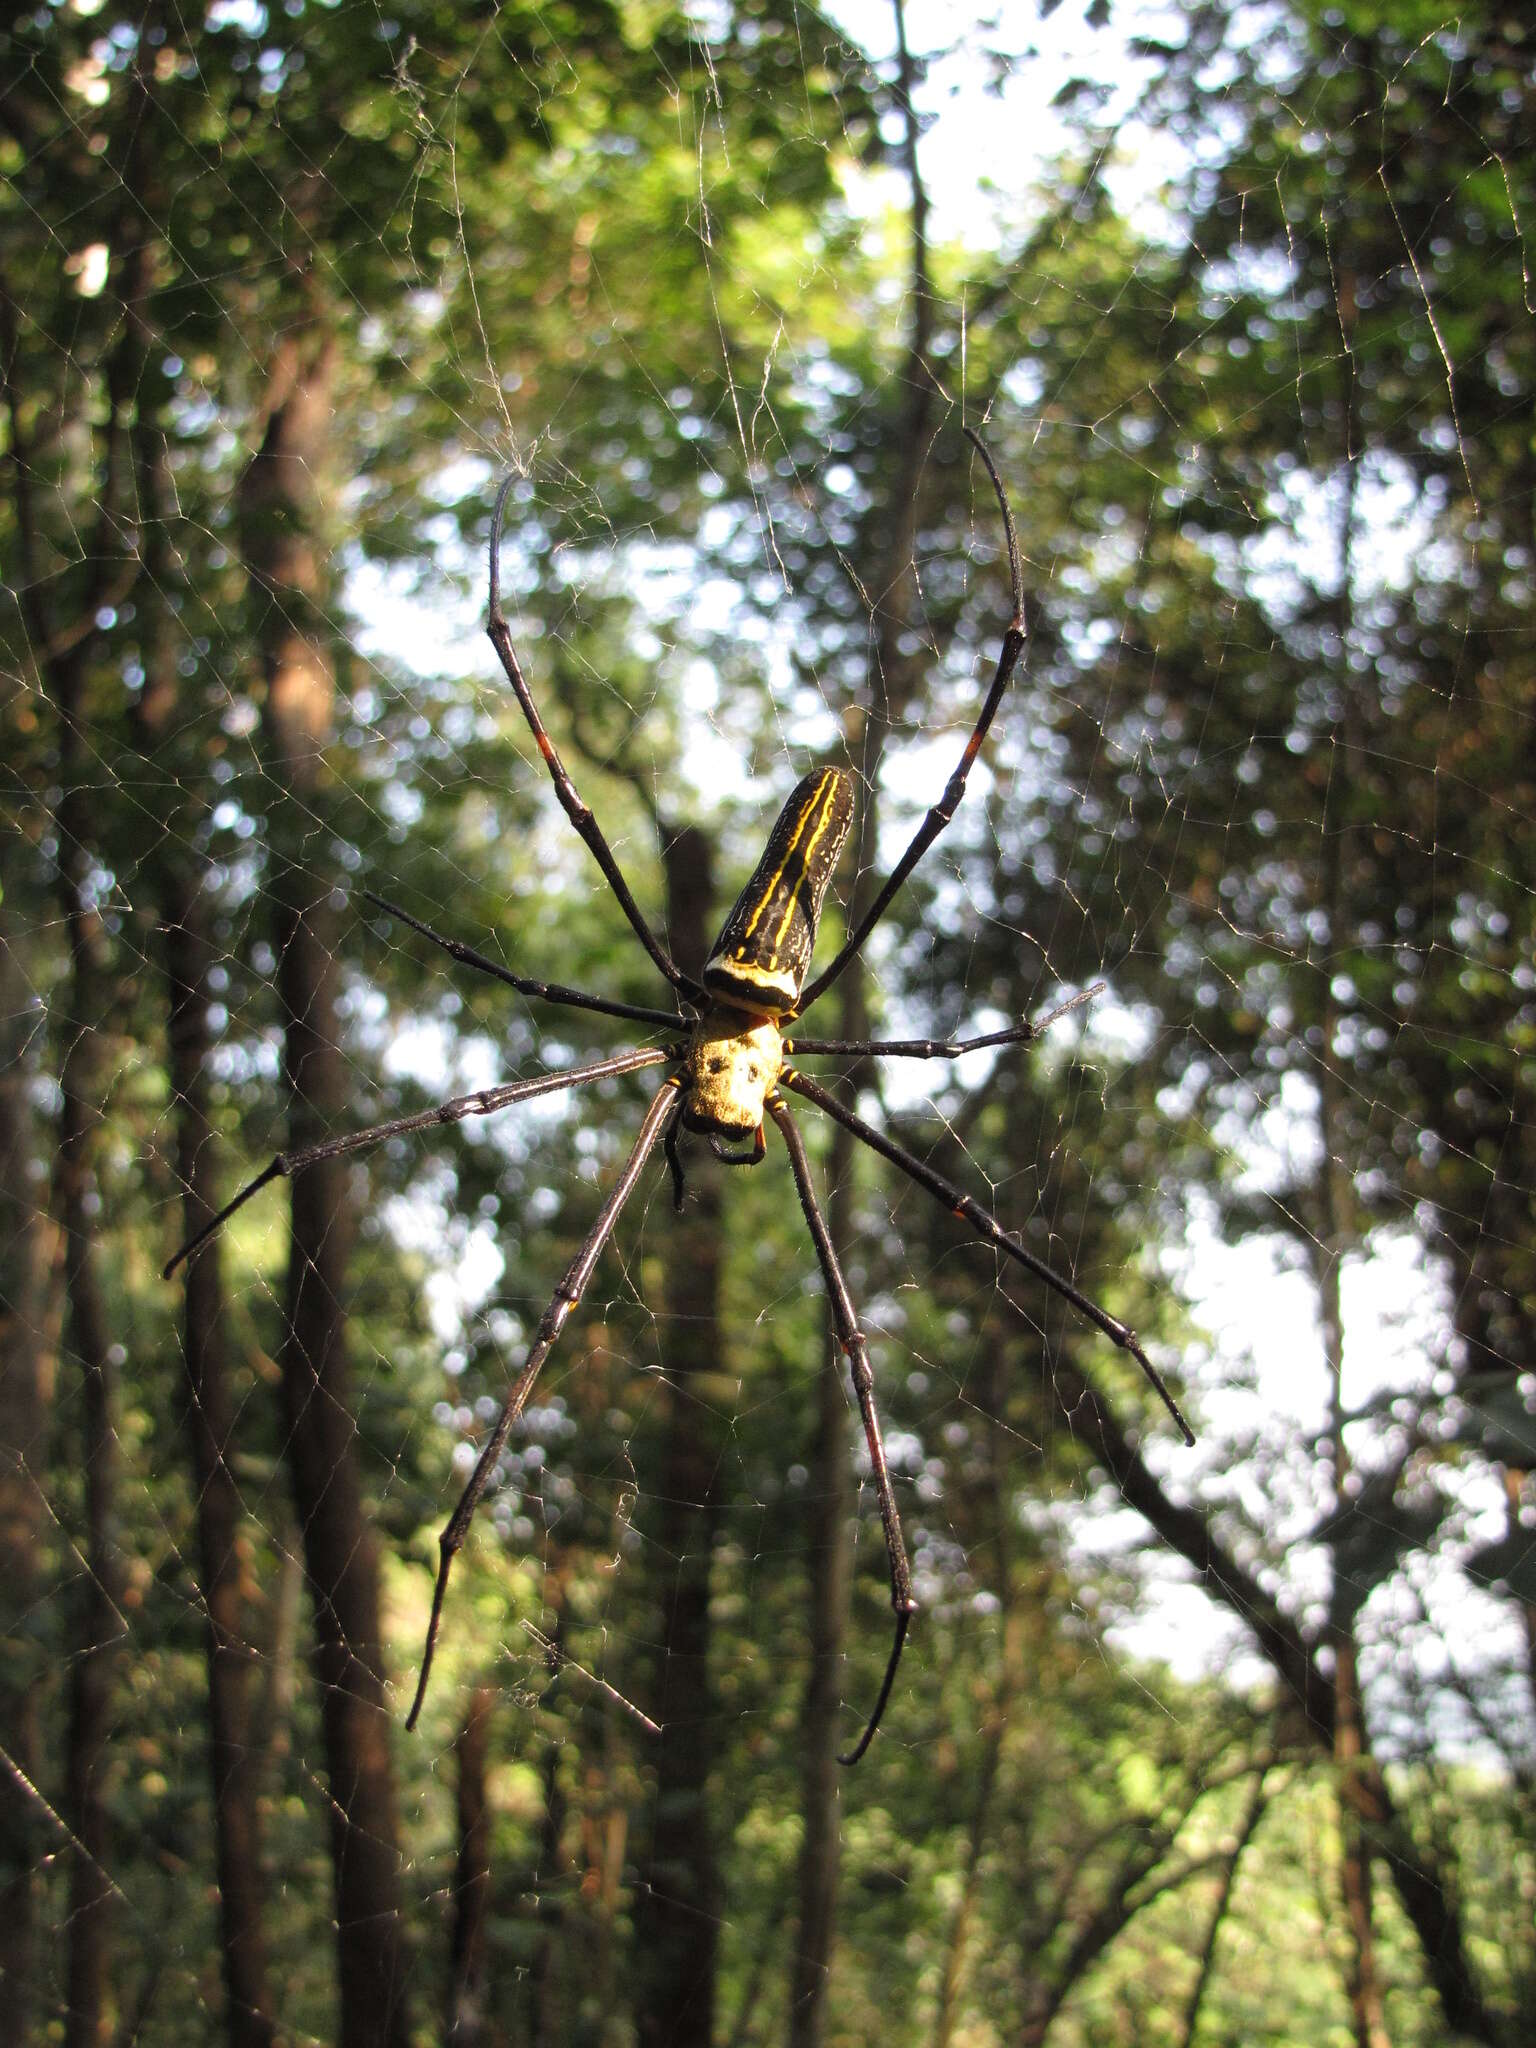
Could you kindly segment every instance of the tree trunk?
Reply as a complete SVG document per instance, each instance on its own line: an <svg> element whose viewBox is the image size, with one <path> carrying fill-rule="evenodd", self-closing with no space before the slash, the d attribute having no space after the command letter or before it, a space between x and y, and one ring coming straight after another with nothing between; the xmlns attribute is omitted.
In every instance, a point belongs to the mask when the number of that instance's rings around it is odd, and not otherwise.
<svg viewBox="0 0 1536 2048"><path fill-rule="evenodd" d="M259 1817L259 1760L251 1741L250 1691L255 1661L247 1636L248 1566L238 1488L226 1462L233 1426L221 1248L216 1238L194 1255L186 1269L183 1303L183 1351L187 1382L188 1444L198 1542L200 1592L205 1606L211 1779L227 2036L232 2048L269 2048L274 2032L266 1975ZM195 824L180 796L175 768L167 766L165 834L149 871L162 931L169 1002L168 1065L176 1125L176 1165L183 1193L183 1237L190 1240L220 1207L215 1175L217 1144L209 1117L208 1061L211 1052L209 908L185 852ZM146 630L145 681L138 703L137 732L147 775L190 710L178 661L180 628L169 598L181 578L172 540L176 508L163 434L141 413L132 437L140 503L147 515L142 547L154 611Z"/></svg>
<svg viewBox="0 0 1536 2048"><path fill-rule="evenodd" d="M209 1736L227 2033L232 2048L267 2048L275 2037L266 1979L258 1800L259 1758L253 1746L249 1705L252 1658L246 1638L246 1577L238 1490L225 1460L234 1425L224 1328L223 1275L217 1238L191 1258L185 1280L184 1350L188 1387L187 1417L198 1536L201 1588L206 1610ZM177 1163L183 1189L183 1230L190 1239L219 1207L213 1181L215 1147L207 1106L208 1011L212 998L206 980L210 959L203 909L195 886L179 875L166 878L164 907L166 964L170 990L170 1071L177 1116Z"/></svg>
<svg viewBox="0 0 1536 2048"><path fill-rule="evenodd" d="M1370 1846L1355 1782L1368 1758L1363 1699L1360 1693L1354 1615L1357 1602L1344 1563L1333 1559L1333 1608L1327 1636L1333 1659L1334 1710L1332 1742L1341 1844L1339 1879L1349 1946L1346 1982L1357 2048L1390 2048L1376 1954ZM1337 1149L1344 1137L1336 1115L1338 1083L1328 1062L1338 1020L1330 997L1324 1004L1324 1064L1321 1090L1322 1206L1327 1225L1325 1241L1314 1247L1324 1353L1330 1376L1332 1475L1335 1505L1341 1509L1350 1495L1350 1461L1344 1438L1346 1414L1343 1393L1342 1262L1347 1243L1347 1184ZM1337 914L1337 898L1328 903L1331 931Z"/></svg>
<svg viewBox="0 0 1536 2048"><path fill-rule="evenodd" d="M97 1241L102 1207L96 1172L99 1134L108 1084L102 1053L111 991L95 887L97 751L89 735L88 681L96 637L90 627L111 589L120 603L138 575L121 529L126 422L139 399L148 335L142 320L130 310L109 352L96 364L90 402L104 414L94 443L97 517L84 554L90 568L83 586L71 589L69 631L48 615L40 522L24 398L16 379L18 340L12 301L0 291L0 341L11 466L18 605L33 652L41 695L52 705L58 722L57 889L71 964L57 1020L63 1044L55 1201L63 1234L67 1342L82 1375L80 1468L84 1479L83 1594L70 1676L64 1806L73 1835L66 1943L66 2048L96 2048L111 2019L110 1920L115 1888L106 1869L109 1827L104 1781L117 1644L123 1632L117 1595L115 1387L121 1352L110 1336ZM136 309L152 289L153 251L137 181L145 166L140 122L123 157L124 223L115 254L125 309Z"/></svg>
<svg viewBox="0 0 1536 2048"><path fill-rule="evenodd" d="M109 1333L96 1236L101 1204L96 1177L96 1153L106 1082L100 1050L106 998L98 922L79 869L86 856L80 836L84 793L68 787L78 762L77 705L62 705L66 791L61 810L61 859L71 962L62 1085L58 1198L64 1238L68 1349L81 1374L81 1467L84 1479L83 1587L70 1676L65 1811L76 1840L70 1864L66 2048L97 2048L107 2037L111 2014L110 1946L114 1889L107 1871L110 1826L104 1783L121 1624L115 1532L117 1465L115 1418L119 1352Z"/></svg>
<svg viewBox="0 0 1536 2048"><path fill-rule="evenodd" d="M40 1883L53 1836L37 1786L41 1760L39 1701L44 1661L31 1634L46 1580L44 1499L37 1479L46 1453L53 1364L49 1327L50 1230L41 1197L46 1184L26 1099L36 1071L29 1043L41 1024L7 931L0 927L0 1726L5 1757L0 1767L0 2038L21 2048L31 2042L37 1977L36 1933Z"/></svg>
<svg viewBox="0 0 1536 2048"><path fill-rule="evenodd" d="M985 1711L979 1760L971 1788L972 1801L962 1869L961 1894L948 1932L932 2048L949 2048L957 2024L967 1947L980 1891L985 1843L1016 1697L1022 1689L1025 1664L1025 1619L1016 1596L1013 1571L1014 1528L1009 1483L1007 1446L1001 1420L1005 1405L1004 1347L993 1344L987 1357L987 1383L978 1396L987 1437L990 1523L987 1546L991 1562L991 1587L1002 1623L998 1675Z"/></svg>
<svg viewBox="0 0 1536 2048"><path fill-rule="evenodd" d="M1350 1940L1350 1965L1346 1978L1357 2048L1390 2048L1382 1989L1376 1960L1370 1844L1351 1782L1365 1755L1366 1744L1353 1632L1340 1630L1333 1638L1336 1689L1339 1703L1334 1747L1341 1840L1340 1882Z"/></svg>
<svg viewBox="0 0 1536 2048"><path fill-rule="evenodd" d="M491 1715L496 1694L484 1685L473 1690L465 1721L456 1741L457 1786L456 1791L458 1850L453 1902L447 2038L451 2048L489 2048L495 2036L488 2023L487 1998L486 1930L491 1886L489 1818L486 1803L486 1765Z"/></svg>
<svg viewBox="0 0 1536 2048"><path fill-rule="evenodd" d="M853 1567L852 1527L857 1506L843 1356L829 1327L818 1381L816 1434L811 1456L807 1527L811 1614L809 1665L801 1714L802 1839L798 1865L798 1915L790 1985L789 2048L818 2048L824 2033L826 1994L836 1930L836 1905L840 1873L839 1732L844 1673L843 1659ZM840 1262L853 1240L853 1138L834 1125L828 1165L827 1221ZM865 1036L861 970L856 962L845 975L838 1035Z"/></svg>
<svg viewBox="0 0 1536 2048"><path fill-rule="evenodd" d="M1322 1241L1306 1237L1318 1291L1325 1362L1329 1374L1333 1493L1336 1512L1344 1510L1353 1475L1345 1435L1342 1273L1344 1258L1355 1245L1352 1181L1344 1161L1348 1138L1342 1085L1334 1064L1342 1021L1330 969L1331 960L1351 944L1344 868L1349 817L1334 814L1335 791L1344 802L1367 750L1362 732L1357 681L1341 664L1337 682L1345 705L1339 729L1339 774L1331 781L1324 813L1317 892L1327 920L1328 958L1316 963L1323 980L1319 1109L1320 1162L1316 1192L1323 1221ZM1336 1711L1333 1742L1341 1836L1340 1881L1350 1942L1348 1989L1357 2048L1390 2048L1376 1957L1370 1847L1351 1785L1368 1748L1359 1682L1355 1624L1358 1602L1348 1579L1347 1565L1334 1556L1329 1640L1333 1651ZM1359 469L1354 459L1353 357L1348 345L1354 325L1356 281L1350 268L1340 268L1340 315L1345 341L1340 405L1347 438L1339 459L1342 477L1334 619L1341 649L1354 638L1352 577Z"/></svg>
<svg viewBox="0 0 1536 2048"><path fill-rule="evenodd" d="M798 1869L798 1910L790 1989L789 2048L819 2048L824 2037L840 1873L838 1728L853 1559L847 1533L857 1501L850 1480L848 1413L841 1348L829 1334L820 1385L811 1492L812 1615L810 1657L802 1716L802 1840ZM934 393L927 369L932 307L926 242L927 198L917 160L917 121L911 98L916 73L907 44L903 0L894 0L898 71L894 98L903 120L902 161L907 174L911 240L909 334L904 401L887 445L898 453L885 550L873 567L875 605L865 706L848 721L862 732L860 783L864 794L858 841L863 872L877 852L877 796L884 745L899 696L899 637L907 620L920 468ZM827 1219L833 1247L842 1263L853 1242L855 1139L835 1124L829 1149ZM854 958L842 975L838 1036L866 1037L869 1029L862 960ZM848 1072L842 1089L852 1101L861 1079L857 1069ZM856 921L856 896L849 908L849 927Z"/></svg>
<svg viewBox="0 0 1536 2048"><path fill-rule="evenodd" d="M662 1627L649 1703L661 1729L649 1844L634 1907L635 2028L639 2048L711 2048L716 2003L718 1938L723 1906L710 1800L717 1722L709 1668L711 1563L716 1514L716 1480L724 1438L713 1391L722 1374L723 1342L719 1318L722 1171L697 1142L687 1151L688 1193L685 1214L672 1217L665 1295L664 1362L671 1409L658 1471L652 1482L659 1510L649 1533L659 1572ZM670 945L679 960L694 964L705 957L713 895L711 846L702 833L687 828L669 837L664 849Z"/></svg>
<svg viewBox="0 0 1536 2048"><path fill-rule="evenodd" d="M527 2038L530 2048L562 2048L567 2036L566 2009L559 1969L562 1920L558 1912L546 1913L539 1904L545 1886L558 1897L566 1874L564 1851L567 1804L560 1777L561 1743L552 1740L545 1748L542 1771L544 1801L538 1855L531 1888L542 1925L528 1972L528 2015ZM560 1635L561 1619L557 1608L556 1642Z"/></svg>
<svg viewBox="0 0 1536 2048"><path fill-rule="evenodd" d="M376 1549L362 1504L344 1313L352 1229L345 1163L331 1159L299 1175L292 1185L292 1229L280 1366L292 1479L314 1612L315 1658L325 1744L335 1894L341 2048L406 2048L396 1817L382 1658ZM274 813L274 939L291 1103L288 1149L298 1150L330 1134L348 1106L347 1066L336 1044L337 933L329 877L307 869L305 838L331 733L334 686L319 603L324 580L312 532L316 483L327 465L334 351L321 308L279 345L272 372L272 398L264 443L241 484L241 526L246 559L261 598L257 631L265 683L264 716L269 770L291 799Z"/></svg>

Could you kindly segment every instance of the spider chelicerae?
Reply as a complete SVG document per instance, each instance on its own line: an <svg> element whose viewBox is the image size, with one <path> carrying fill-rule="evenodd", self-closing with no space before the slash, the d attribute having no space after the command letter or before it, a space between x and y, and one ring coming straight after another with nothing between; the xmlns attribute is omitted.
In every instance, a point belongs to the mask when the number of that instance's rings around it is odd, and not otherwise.
<svg viewBox="0 0 1536 2048"><path fill-rule="evenodd" d="M817 1196L806 1148L783 1091L807 1100L941 1202L986 1242L1045 1282L1136 1361L1190 1444L1195 1441L1171 1394L1134 1333L999 1225L981 1204L792 1065L788 1056L953 1058L972 1050L1033 1041L1055 1016L964 1040L848 1040L786 1035L786 1027L803 1015L856 958L911 871L952 818L1025 644L1022 574L1014 521L998 471L980 436L965 427L996 492L1006 533L1013 606L992 682L949 782L831 962L806 986L823 898L853 818L853 779L837 766L807 774L787 799L756 869L733 907L697 979L678 968L642 913L590 808L583 802L542 722L514 648L500 598L500 537L511 476L500 487L491 524L487 631L572 825L587 846L640 942L677 996L675 1012L632 1005L514 974L468 945L442 935L373 891L367 899L464 963L530 997L636 1022L678 1035L663 1045L633 1048L584 1065L459 1096L430 1109L278 1156L172 1257L166 1278L269 1182L402 1134L491 1113L544 1094L659 1065L672 1069L651 1102L632 1150L587 1237L557 1287L440 1541L440 1559L418 1686L405 1725L414 1729L424 1701L452 1563L534 1383L658 1142L670 1167L676 1206L683 1204L682 1131L698 1131L726 1164L752 1167L766 1155L764 1117L773 1120L783 1139L859 1408L888 1554L895 1633L877 1699L855 1746L838 1760L854 1765L868 1749L888 1703L916 1602L876 1407L869 1351Z"/></svg>

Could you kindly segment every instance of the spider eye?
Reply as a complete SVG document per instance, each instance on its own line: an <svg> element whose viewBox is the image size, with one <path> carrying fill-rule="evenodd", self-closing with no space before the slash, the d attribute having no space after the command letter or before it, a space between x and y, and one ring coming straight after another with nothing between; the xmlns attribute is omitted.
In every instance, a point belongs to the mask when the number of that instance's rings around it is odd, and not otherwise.
<svg viewBox="0 0 1536 2048"><path fill-rule="evenodd" d="M706 1062L706 1071L713 1073L718 1073L724 1070L726 1062L723 1056L717 1054L710 1057Z"/></svg>

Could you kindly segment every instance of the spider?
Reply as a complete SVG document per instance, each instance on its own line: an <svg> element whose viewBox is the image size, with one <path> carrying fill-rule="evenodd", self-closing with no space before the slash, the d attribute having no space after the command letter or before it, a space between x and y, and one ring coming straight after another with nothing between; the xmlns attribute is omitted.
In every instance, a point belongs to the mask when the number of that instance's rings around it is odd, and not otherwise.
<svg viewBox="0 0 1536 2048"><path fill-rule="evenodd" d="M701 1133L722 1162L753 1167L766 1156L765 1117L781 1133L857 1401L884 1533L896 1629L879 1691L857 1743L838 1760L852 1766L866 1753L885 1713L917 1602L876 1408L869 1352L814 1185L808 1154L784 1091L811 1103L950 1209L984 1241L1043 1281L1137 1362L1189 1443L1195 1441L1170 1392L1134 1333L1004 1229L980 1203L789 1063L790 1054L948 1059L976 1049L1032 1042L1055 1016L963 1040L846 1040L785 1035L857 957L919 859L952 819L1025 644L1022 574L1014 521L998 471L981 437L966 427L1000 505L1007 543L1013 606L990 689L945 789L833 959L806 986L824 895L853 819L853 778L836 766L813 771L796 786L778 816L761 859L725 922L697 979L678 968L642 913L590 808L583 802L542 722L515 651L500 598L500 540L511 476L502 483L491 520L487 632L569 819L591 852L633 931L677 997L675 1012L632 1005L517 975L369 890L366 899L463 963L530 997L644 1024L676 1035L663 1045L636 1047L580 1066L479 1091L274 1159L167 1262L167 1278L270 1181L406 1133L494 1112L535 1097L651 1067L670 1067L643 1120L635 1144L595 1223L557 1287L439 1543L440 1557L419 1680L405 1726L414 1730L424 1702L453 1560L535 1382L658 1142L670 1167L676 1207L683 1203L682 1132Z"/></svg>

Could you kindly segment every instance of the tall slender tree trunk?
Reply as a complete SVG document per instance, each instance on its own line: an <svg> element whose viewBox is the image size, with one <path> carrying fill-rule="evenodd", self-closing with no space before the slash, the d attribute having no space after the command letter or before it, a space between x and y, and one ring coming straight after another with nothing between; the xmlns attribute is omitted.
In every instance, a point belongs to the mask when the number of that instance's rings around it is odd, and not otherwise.
<svg viewBox="0 0 1536 2048"><path fill-rule="evenodd" d="M1005 1403L1003 1346L993 1345L988 1354L987 1385L980 1392L980 1405L986 1421L989 1527L987 1548L991 1564L991 1588L1002 1623L997 1676L984 1711L979 1757L971 1787L971 1808L961 1869L961 1890L948 1932L933 2037L933 2048L949 2048L958 2024L967 1953L980 1893L984 1854L992 1807L1015 1702L1023 1684L1025 1661L1025 1617L1016 1594L1012 1565L1014 1525L1008 1479L1008 1455L1001 1420Z"/></svg>
<svg viewBox="0 0 1536 2048"><path fill-rule="evenodd" d="M363 1506L346 1339L347 1262L353 1236L345 1165L328 1160L292 1183L292 1231L280 1365L292 1479L314 1615L316 1670L325 1743L335 1895L341 2048L406 2048L397 1830L380 1628L377 1554ZM334 353L322 305L291 330L274 357L266 436L241 485L242 544L259 594L257 635L265 685L264 720L270 771L288 798L274 814L271 894L290 1101L289 1150L316 1143L346 1113L347 1066L337 1046L337 926L329 875L311 869L306 842L332 728L334 682L320 607L325 582L314 534L317 482L328 466Z"/></svg>
<svg viewBox="0 0 1536 2048"><path fill-rule="evenodd" d="M816 1434L811 1452L807 1536L811 1615L809 1664L801 1716L801 1774L802 1836L798 1867L798 1911L790 1990L789 2039L792 2048L816 2048L823 2036L829 1972L836 1934L836 1907L840 1875L840 1787L839 1744L846 1636L854 1554L851 1532L857 1503L842 1352L829 1324L818 1381ZM826 1214L833 1243L841 1261L854 1238L853 1139L841 1126L833 1126ZM861 970L855 962L843 981L838 1035L863 1036L866 1022Z"/></svg>
<svg viewBox="0 0 1536 2048"><path fill-rule="evenodd" d="M802 1841L798 1867L798 1908L791 1970L789 2048L819 2048L824 2038L840 1873L838 1738L852 1561L846 1535L855 1499L850 1480L848 1414L841 1349L829 1332L811 1463L811 1645L802 1717ZM898 451L887 546L872 575L875 603L865 708L851 714L849 738L858 738L864 809L857 840L864 863L874 862L877 846L877 795L884 745L899 697L898 643L905 622L917 517L917 488L935 387L926 373L932 314L926 235L927 199L917 160L917 121L911 98L916 73L907 43L903 0L894 0L898 71L894 96L903 120L902 156L908 179L911 244L909 335L903 403L888 445ZM834 1247L843 1262L853 1242L855 1139L837 1124L829 1146L827 1220ZM838 1036L868 1036L868 1013L862 960L855 959L841 976ZM857 1071L845 1078L844 1093L857 1093Z"/></svg>
<svg viewBox="0 0 1536 2048"><path fill-rule="evenodd" d="M567 2035L564 1986L560 1980L560 1920L553 1916L542 1922L528 1974L528 2016L526 2037L530 2048L562 2048ZM543 1815L532 1889L537 1899L544 1886L558 1894L565 1874L564 1839L568 1806L560 1775L561 1744L552 1740L547 1744L542 1763ZM556 1642L561 1628L561 1609L557 1609Z"/></svg>
<svg viewBox="0 0 1536 2048"><path fill-rule="evenodd" d="M226 1461L234 1422L225 1337L221 1249L215 1238L192 1257L186 1274L183 1346L188 1386L187 1421L195 1499L201 1589L205 1606L211 1776L227 2035L232 2048L268 2048L275 2036L266 1977L258 1798L260 1759L253 1743L249 1697L253 1668L248 1643L246 1573L238 1490ZM183 1189L183 1228L188 1238L202 1228L219 1207L214 1184L214 1141L208 1115L209 991L207 976L212 955L205 926L206 912L194 883L178 872L166 878L164 916L166 968L170 989L170 1070L177 1117L177 1165Z"/></svg>
<svg viewBox="0 0 1536 2048"><path fill-rule="evenodd" d="M1334 1662L1335 1711L1333 1737L1341 1844L1340 1881L1350 1945L1348 1986L1357 2048L1390 2048L1376 1953L1370 1848L1355 1782L1368 1749L1355 1634L1356 1601L1348 1581L1348 1566L1335 1558L1329 1636ZM1333 1489L1336 1508L1343 1509L1353 1481L1346 1437L1342 1292L1343 1261L1355 1242L1353 1188L1344 1159L1348 1142L1342 1086L1334 1065L1341 1018L1327 959L1318 965L1324 979L1319 1114L1320 1163L1317 1193L1324 1229L1314 1252L1325 1360L1329 1375ZM1347 806L1352 764L1363 756L1357 684L1340 659L1339 682L1344 708L1336 768L1324 812L1318 895L1326 917L1329 958L1340 956L1354 937L1347 929L1346 838L1351 822L1334 807ZM1340 458L1344 481L1339 522L1337 592L1333 607L1341 650L1353 642L1353 547L1359 465L1355 458L1352 357L1346 345L1340 369L1346 440ZM1354 327L1355 281L1351 270L1340 267L1339 315L1346 342Z"/></svg>
<svg viewBox="0 0 1536 2048"><path fill-rule="evenodd" d="M1345 1565L1335 1559L1333 1612L1327 1633L1334 1665L1333 1751L1341 1843L1340 1884L1349 1942L1347 1987L1357 2048L1391 2048L1376 1953L1370 1843L1364 1817L1369 1805L1360 1780L1369 1748L1359 1679L1353 1596ZM1330 1374L1334 1496L1340 1507L1348 1497L1351 1473L1345 1440L1341 1275L1347 1228L1347 1190L1335 1146L1342 1136L1336 1114L1338 1084L1327 1063L1337 1021L1331 1001L1325 1005L1321 1132L1327 1240L1319 1249L1322 1340Z"/></svg>
<svg viewBox="0 0 1536 2048"><path fill-rule="evenodd" d="M259 1773L249 1702L254 1660L247 1638L248 1570L238 1489L226 1462L233 1424L220 1242L214 1238L187 1265L183 1302L183 1353L187 1382L187 1431L206 1633L209 1741L226 2033L232 2048L268 2048L275 2036L266 1976L258 1797ZM216 1142L209 1115L210 973L214 957L208 930L210 906L193 871L190 847L195 824L178 798L174 770L168 768L164 839L148 872L159 912L167 988L169 1065L185 1238L194 1237L217 1211ZM148 515L142 547L155 614L146 630L145 681L138 703L137 728L147 774L187 715L176 626L167 599L180 578L172 537L175 511L164 438L155 421L140 415L132 437L140 504Z"/></svg>
<svg viewBox="0 0 1536 2048"><path fill-rule="evenodd" d="M453 1903L447 2033L448 2048L489 2048L499 2036L488 2023L486 1943L491 1884L489 1820L486 1797L486 1767L491 1716L495 1695L490 1686L475 1687L455 1748L457 1771L456 1797L458 1848Z"/></svg>
<svg viewBox="0 0 1536 2048"><path fill-rule="evenodd" d="M114 1531L116 1476L115 1401L119 1352L110 1335L97 1240L101 1211L96 1162L108 1082L103 1056L112 989L95 891L97 828L87 693L95 634L57 631L47 606L24 394L16 382L17 338L12 301L0 292L0 358L3 362L20 608L36 659L40 689L55 712L58 727L57 892L68 942L69 970L58 1012L61 1107L54 1199L63 1235L67 1344L81 1375L79 1464L84 1478L83 1587L69 1690L65 1809L73 1834L67 1943L67 2048L96 2048L111 2021L110 1920L114 1890L106 1868L109 1827L104 1783L116 1646L122 1632ZM134 563L124 560L119 528L127 421L138 397L147 337L142 322L130 315L99 369L96 394L106 415L97 439L98 519L88 547L89 581L70 595L78 619L93 620L113 583L124 596L134 581ZM152 288L153 252L138 205L127 204L127 225L118 249L125 308L137 308ZM124 192L136 198L142 153L135 140L124 161Z"/></svg>
<svg viewBox="0 0 1536 2048"><path fill-rule="evenodd" d="M0 924L0 1731L0 2022L0 2040L29 2048L36 2008L38 1903L46 1850L51 1841L37 1784L42 1757L39 1705L43 1658L32 1632L46 1580L44 1500L38 1480L46 1449L54 1363L49 1303L52 1230L43 1207L46 1184L27 1100L36 1069L30 1041L40 1024L6 926Z"/></svg>
<svg viewBox="0 0 1536 2048"><path fill-rule="evenodd" d="M64 1236L68 1351L80 1374L81 1464L84 1481L83 1581L69 1692L65 1811L76 1840L70 1867L66 2048L95 2048L108 2037L113 1998L110 1945L114 1889L109 1878L110 1826L105 1780L114 1681L122 1630L115 1530L117 1473L116 1414L119 1353L111 1338L96 1237L101 1204L96 1174L98 1144L107 1084L102 1051L108 997L99 920L88 892L87 799L81 770L80 664L72 663L59 698L64 796L60 806L60 865L71 961L65 1018L57 1204Z"/></svg>
<svg viewBox="0 0 1536 2048"><path fill-rule="evenodd" d="M851 1531L856 1505L849 1417L841 1349L829 1327L818 1382L817 1423L810 1463L807 1540L811 1614L809 1664L800 1720L802 1835L798 1866L798 1911L790 1987L789 2040L792 2048L816 2048L823 2036L829 1974L836 1933L836 1907L840 1874L840 1767L837 1762L843 1695L843 1662L854 1554ZM852 1135L834 1125L829 1158L828 1227L841 1262L854 1239ZM838 1033L843 1036L865 1036L861 971L856 962L843 979Z"/></svg>
<svg viewBox="0 0 1536 2048"><path fill-rule="evenodd" d="M640 2048L711 2048L716 2004L718 1941L723 1905L710 1797L717 1719L710 1669L710 1589L718 1472L724 1437L711 1386L718 1386L724 1353L719 1310L722 1249L721 1170L699 1143L688 1150L688 1192L685 1213L669 1219L664 1363L671 1408L654 1486L660 1508L649 1535L658 1574L662 1628L649 1704L661 1727L649 1841L634 1909L635 2028ZM669 837L663 848L670 942L676 958L691 965L705 958L713 899L713 852L705 835L689 827Z"/></svg>

